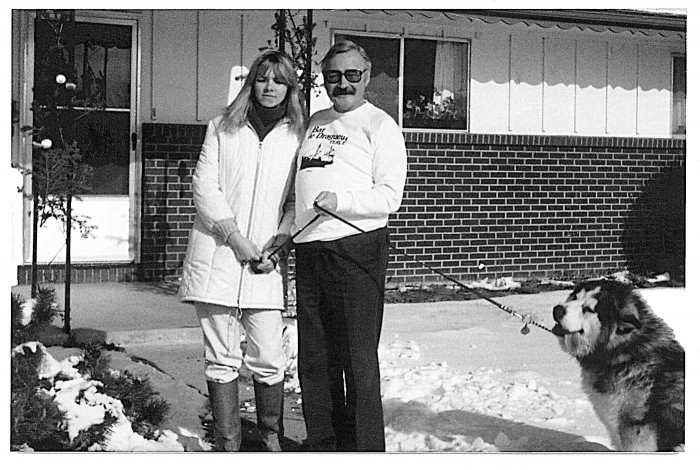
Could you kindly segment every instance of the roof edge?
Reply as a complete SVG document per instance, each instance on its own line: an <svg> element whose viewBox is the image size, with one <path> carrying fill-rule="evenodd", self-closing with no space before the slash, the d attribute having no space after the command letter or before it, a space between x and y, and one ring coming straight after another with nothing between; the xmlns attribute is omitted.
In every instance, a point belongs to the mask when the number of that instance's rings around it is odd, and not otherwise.
<svg viewBox="0 0 700 470"><path fill-rule="evenodd" d="M670 13L666 11L662 12L641 10L587 10L577 9L543 10L523 9L509 10L487 9L461 9L457 10L432 10L463 15L473 15L516 19L550 21L569 23L597 25L614 27L635 28L681 32L687 32L687 15Z"/></svg>

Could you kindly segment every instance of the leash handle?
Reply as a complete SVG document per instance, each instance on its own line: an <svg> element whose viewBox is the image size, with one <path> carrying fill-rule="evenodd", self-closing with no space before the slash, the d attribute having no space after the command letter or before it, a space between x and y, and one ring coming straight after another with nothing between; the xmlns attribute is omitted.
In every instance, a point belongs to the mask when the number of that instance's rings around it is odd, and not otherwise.
<svg viewBox="0 0 700 470"><path fill-rule="evenodd" d="M317 220L321 217L321 214L316 214L314 218L313 218L305 225L291 236L288 242L293 240ZM283 249L288 243L284 243L276 248L276 249L269 254L268 258L271 257Z"/></svg>
<svg viewBox="0 0 700 470"><path fill-rule="evenodd" d="M315 202L314 203L314 207L320 210L326 214L342 222L358 231L362 233L366 233L366 231L357 226L334 213L320 206Z"/></svg>
<svg viewBox="0 0 700 470"><path fill-rule="evenodd" d="M409 259L434 273L452 282L502 310L520 319L525 324L521 330L521 334L528 334L529 330L528 325L531 324L551 333L554 334L551 329L533 320L530 315L522 315L510 308L497 302L491 298L469 287L458 280L447 275L419 260L415 256L410 255L403 249L390 245L390 248L401 253L405 257ZM314 206L326 214L340 221L362 233L366 233L364 230L334 213L320 206L314 202Z"/></svg>

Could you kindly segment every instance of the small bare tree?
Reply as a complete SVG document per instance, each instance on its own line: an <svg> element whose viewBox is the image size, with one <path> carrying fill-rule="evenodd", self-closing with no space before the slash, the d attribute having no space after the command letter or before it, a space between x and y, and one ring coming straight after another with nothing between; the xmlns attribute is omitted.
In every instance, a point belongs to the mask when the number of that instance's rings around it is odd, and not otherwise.
<svg viewBox="0 0 700 470"><path fill-rule="evenodd" d="M87 114L104 109L103 92L85 86L78 90L74 58L75 36L75 12L71 10L38 10L36 16L37 38L40 34L43 41L36 41L35 60L34 95L32 106L34 125L22 130L33 135L32 167L30 171L32 182L31 197L33 201L32 297L36 296L38 289L38 264L37 260L38 244L37 228L51 218L60 221L64 227L66 249L65 276L64 331L70 335L71 233L73 228L78 228L82 236L86 236L96 227L89 224L89 217L73 215L72 203L75 198L90 191L89 183L92 175L92 167L84 162L76 140L77 128L80 122Z"/></svg>
<svg viewBox="0 0 700 470"><path fill-rule="evenodd" d="M313 58L316 53L315 49L317 38L313 37L313 30L316 25L313 21L313 10L289 10L281 9L275 13L275 22L271 27L275 35L274 40L268 40L268 46L260 49L274 48L286 53L291 57L297 69L302 72L300 82L306 98L307 111L310 109L310 102L311 92L319 86L316 82L317 74L312 71Z"/></svg>

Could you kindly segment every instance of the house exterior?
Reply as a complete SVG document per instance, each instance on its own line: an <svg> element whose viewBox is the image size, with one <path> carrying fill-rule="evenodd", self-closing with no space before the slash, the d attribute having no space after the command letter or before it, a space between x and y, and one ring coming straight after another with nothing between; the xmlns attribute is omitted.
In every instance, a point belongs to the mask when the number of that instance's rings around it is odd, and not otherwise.
<svg viewBox="0 0 700 470"><path fill-rule="evenodd" d="M311 112L328 106L317 64L334 40L344 36L363 44L373 61L368 99L392 115L403 128L410 161L402 209L389 220L395 245L414 258L455 278L496 277L564 277L630 269L640 273L668 271L682 278L685 258L685 121L686 13L632 10L312 10L316 42L313 70L319 76L311 97ZM190 182L208 120L218 115L239 89L240 79L261 48L274 43L275 10L77 10L76 20L85 42L76 44L80 65L103 81L107 105L101 126L115 149L105 158L94 160L93 192L75 202L74 209L98 227L87 237L73 236L73 282L178 279L194 214ZM32 138L19 129L32 123L31 103L34 78L34 50L41 39L33 10L12 10L12 84L13 112L12 163L17 169L31 166ZM13 256L20 283L28 283L32 249L31 200L20 196L13 203ZM65 249L60 225L49 223L39 229L40 280L62 281ZM438 276L398 253L391 258L388 282L392 284L440 281ZM291 10L291 20L299 24L310 10ZM17 172L17 183L31 189L31 183Z"/></svg>

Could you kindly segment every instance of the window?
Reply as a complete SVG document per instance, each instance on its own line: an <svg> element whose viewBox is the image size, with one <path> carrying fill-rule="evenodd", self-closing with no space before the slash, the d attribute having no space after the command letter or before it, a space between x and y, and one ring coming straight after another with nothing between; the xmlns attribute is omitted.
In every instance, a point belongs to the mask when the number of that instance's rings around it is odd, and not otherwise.
<svg viewBox="0 0 700 470"><path fill-rule="evenodd" d="M366 99L389 114L405 129L448 129L467 130L469 43L465 42L434 40L430 39L375 37L346 34L335 34L335 40L349 39L363 47L372 61L372 70L370 83L366 91ZM403 78L403 86L400 90L399 84ZM403 61L401 56L403 50Z"/></svg>
<svg viewBox="0 0 700 470"><path fill-rule="evenodd" d="M54 47L55 34L50 23L37 18L35 22L35 98L39 106L46 106L55 98L57 106L67 118L75 122L66 138L77 142L84 161L94 169L89 185L93 195L129 195L131 75L132 47L132 26L75 21L72 38L73 44L73 71L67 75L75 78L75 92L73 96L62 89L58 93L53 76L47 78L46 69L52 70L57 66L49 61ZM72 115L67 109L69 102L73 103ZM70 64L66 53L64 53L66 64ZM58 143L58 135L52 138Z"/></svg>
<svg viewBox="0 0 700 470"><path fill-rule="evenodd" d="M672 134L675 136L686 136L686 57L675 56L673 59L673 105L672 128Z"/></svg>

